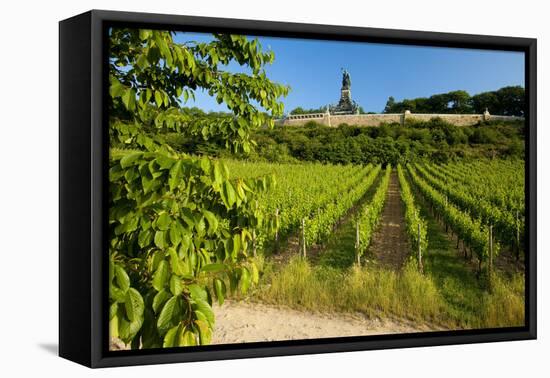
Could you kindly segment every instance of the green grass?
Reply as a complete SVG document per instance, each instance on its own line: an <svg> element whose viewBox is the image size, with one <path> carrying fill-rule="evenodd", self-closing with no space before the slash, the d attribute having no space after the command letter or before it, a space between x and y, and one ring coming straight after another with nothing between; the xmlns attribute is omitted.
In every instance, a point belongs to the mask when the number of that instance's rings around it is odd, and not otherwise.
<svg viewBox="0 0 550 378"><path fill-rule="evenodd" d="M320 266L330 268L336 268L345 269L351 267L355 262L355 245L356 231L353 222L349 221L340 226L327 243L325 248L320 255L316 262Z"/></svg>
<svg viewBox="0 0 550 378"><path fill-rule="evenodd" d="M422 276L411 263L400 272L395 272L390 270L352 267L344 269L334 268L326 266L315 266L301 258L296 256L280 269L275 269L271 266L265 269L261 285L254 293L255 299L268 303L282 305L315 311L338 312L360 312L369 316L396 316L413 320L423 320L434 323L442 311L444 304L431 277Z"/></svg>

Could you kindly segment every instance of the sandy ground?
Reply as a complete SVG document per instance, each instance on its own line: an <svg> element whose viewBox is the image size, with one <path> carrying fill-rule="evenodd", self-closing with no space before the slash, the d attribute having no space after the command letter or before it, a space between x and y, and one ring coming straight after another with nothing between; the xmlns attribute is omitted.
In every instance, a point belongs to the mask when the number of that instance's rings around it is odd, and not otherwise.
<svg viewBox="0 0 550 378"><path fill-rule="evenodd" d="M368 319L361 315L335 314L323 314L300 311L261 304L236 302L226 302L222 307L214 306L216 325L212 343L217 344L303 339L370 335L381 334L420 332L434 330L428 327L385 319Z"/></svg>

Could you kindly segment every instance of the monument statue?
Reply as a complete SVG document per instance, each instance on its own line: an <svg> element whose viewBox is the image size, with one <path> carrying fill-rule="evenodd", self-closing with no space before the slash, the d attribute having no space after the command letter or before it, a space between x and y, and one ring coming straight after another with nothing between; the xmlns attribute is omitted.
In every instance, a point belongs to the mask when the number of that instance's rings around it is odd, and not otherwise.
<svg viewBox="0 0 550 378"><path fill-rule="evenodd" d="M351 95L351 78L350 74L347 70L342 68L342 79L341 96L338 104L330 107L330 114L356 114L359 108L358 104L352 100Z"/></svg>
<svg viewBox="0 0 550 378"><path fill-rule="evenodd" d="M349 73L347 70L343 69L342 88L343 89L350 89L351 87L351 78Z"/></svg>

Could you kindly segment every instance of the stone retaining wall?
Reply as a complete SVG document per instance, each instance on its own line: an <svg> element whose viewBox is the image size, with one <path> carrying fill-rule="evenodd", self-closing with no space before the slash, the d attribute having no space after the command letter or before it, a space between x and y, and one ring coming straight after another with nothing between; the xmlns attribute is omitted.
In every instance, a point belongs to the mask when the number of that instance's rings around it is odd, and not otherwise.
<svg viewBox="0 0 550 378"><path fill-rule="evenodd" d="M383 123L399 123L403 126L407 120L416 121L428 121L434 118L440 118L447 122L457 126L469 126L474 125L482 121L496 120L505 121L524 120L524 117L491 115L487 112L483 114L421 114L406 112L397 114L360 114L338 115L331 115L327 113L322 113L298 115L293 115L279 121L280 124L292 126L300 126L312 121L328 126L335 127L344 123L352 125L372 127L376 127Z"/></svg>

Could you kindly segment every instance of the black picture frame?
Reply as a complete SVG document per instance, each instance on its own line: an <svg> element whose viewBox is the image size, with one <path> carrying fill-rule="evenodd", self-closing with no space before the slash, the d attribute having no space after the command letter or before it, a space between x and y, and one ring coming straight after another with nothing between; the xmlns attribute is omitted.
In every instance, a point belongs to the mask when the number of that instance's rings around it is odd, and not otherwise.
<svg viewBox="0 0 550 378"><path fill-rule="evenodd" d="M536 295L536 88L537 39L478 35L457 34L340 26L291 23L93 10L60 22L59 27L59 173L59 356L90 367L101 367L306 354L488 342L535 339L537 334ZM526 120L526 225L528 232L526 243L526 286L525 327L486 329L289 341L284 341L148 350L108 352L106 256L105 252L107 229L107 175L108 139L105 103L107 75L106 54L107 27L116 25L172 30L232 32L242 34L386 43L412 45L519 51L525 52Z"/></svg>

